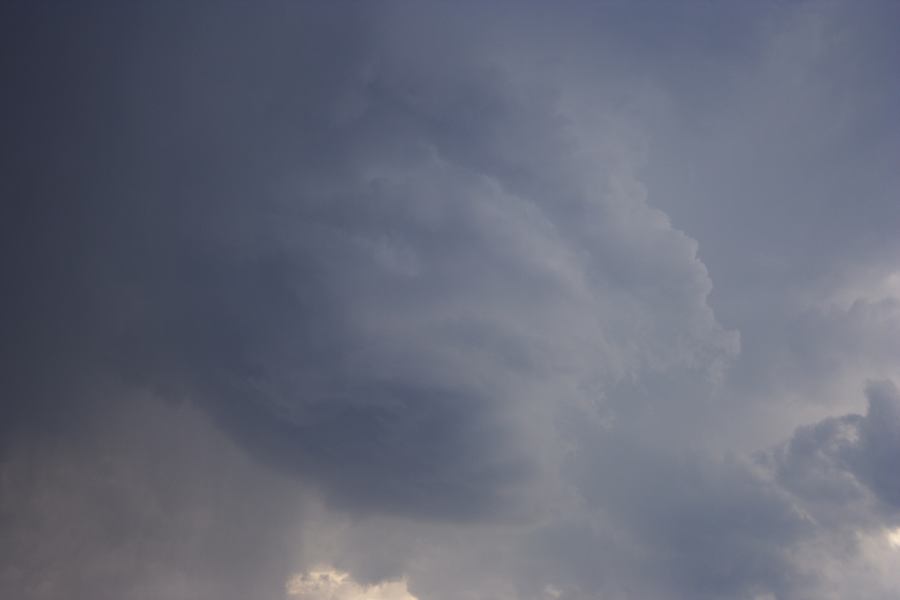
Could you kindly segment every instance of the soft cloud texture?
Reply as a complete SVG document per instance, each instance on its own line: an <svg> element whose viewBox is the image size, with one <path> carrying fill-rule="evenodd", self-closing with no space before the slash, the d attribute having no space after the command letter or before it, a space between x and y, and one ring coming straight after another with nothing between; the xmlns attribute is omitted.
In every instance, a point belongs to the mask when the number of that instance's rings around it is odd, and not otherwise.
<svg viewBox="0 0 900 600"><path fill-rule="evenodd" d="M287 595L312 600L416 600L408 592L404 581L391 581L365 586L358 584L348 573L325 567L319 567L308 572L295 575L287 582Z"/></svg>
<svg viewBox="0 0 900 600"><path fill-rule="evenodd" d="M896 174L885 157L899 149L888 100L899 96L891 71L893 4L809 3L742 6L459 4L392 2L381 4L155 4L151 6L9 7L5 78L11 94L1 254L9 290L0 301L4 327L0 592L18 598L323 598L512 599L886 598L897 591L889 533L898 525L900 440L898 326Z"/></svg>

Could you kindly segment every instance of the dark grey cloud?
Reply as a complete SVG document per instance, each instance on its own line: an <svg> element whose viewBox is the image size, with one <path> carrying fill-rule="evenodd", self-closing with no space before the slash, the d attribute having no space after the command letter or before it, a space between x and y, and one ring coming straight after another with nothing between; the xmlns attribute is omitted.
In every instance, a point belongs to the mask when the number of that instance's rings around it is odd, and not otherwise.
<svg viewBox="0 0 900 600"><path fill-rule="evenodd" d="M718 102L709 110L697 110L670 93L664 113L681 112L691 116L681 119L658 118L676 129L654 136L654 143L646 174L648 189L665 190L650 199L696 238L715 285L710 301L722 323L742 331L742 359L730 375L736 388L744 388L754 399L739 404L761 407L770 398L784 412L786 395L848 411L859 407L837 406L865 378L894 377L896 349L890 347L892 320L883 318L887 308L876 288L896 270L896 231L900 218L892 191L897 183L892 157L898 153L898 137L890 116L900 94L896 79L888 75L898 46L892 31L898 17L894 3L872 3L864 8L841 2L797 4L761 19L755 58L736 70L720 72ZM849 380L828 390L838 377Z"/></svg>
<svg viewBox="0 0 900 600"><path fill-rule="evenodd" d="M896 519L896 512L900 505L896 464L900 447L900 394L892 381L871 382L866 389L868 409L865 415L851 415L827 419L819 423L799 429L787 444L776 455L778 476L783 484L827 511L827 521L847 519L854 505L877 499L881 511ZM871 517L874 513L867 511L861 517Z"/></svg>
<svg viewBox="0 0 900 600"><path fill-rule="evenodd" d="M304 509L304 493L295 483L275 475L244 456L193 408L170 405L152 397L136 398L118 386L106 385L103 418L67 434L36 435L17 445L14 453L6 453L0 466L3 493L0 497L0 524L5 536L0 552L0 595L18 598L137 599L164 598L277 598L283 596L284 576L299 561L301 535L293 525Z"/></svg>
<svg viewBox="0 0 900 600"><path fill-rule="evenodd" d="M596 310L596 339L565 340L560 312L623 305L666 337L637 339L621 370L691 359L689 353L730 346L702 302L710 286L689 240L679 233L627 221L629 211L653 212L628 198L607 199L615 190L592 196L565 159L575 152L549 101L522 99L499 67L481 68L463 56L439 73L409 57L410 48L347 48L333 40L357 18L300 8L292 18L299 34L272 15L248 24L243 10L225 9L187 20L168 54L145 56L163 33L158 22L142 23L135 46L99 77L101 84L119 83L112 128L84 150L101 154L71 189L81 218L59 224L61 240L49 242L52 259L70 261L72 268L38 284L68 291L66 323L75 322L76 331L52 331L41 346L73 345L62 361L86 360L88 369L109 370L142 386L190 395L252 449L290 466L329 472L383 456L387 471L368 464L375 480L412 469L413 481L433 470L438 481L461 469L466 493L493 493L466 472L477 455L493 481L502 481L503 428L491 415L520 392L496 388L498 376L473 363L489 360L508 377L555 368L553 356L605 343L613 354L635 330L631 323L614 324ZM468 502L433 484L406 491L401 482L384 506L404 506L405 499L424 492L462 511ZM664 301L697 325L669 332L656 307ZM115 46L117 28L108 24L87 45ZM677 337L698 348L677 355L662 346ZM110 101L90 78L87 103ZM669 247L667 262L651 254L653 244ZM341 477L336 486L363 484L357 476ZM96 356L84 356L81 339L96 347ZM409 434L423 435L431 444L408 443ZM509 478L529 467L508 464ZM658 282L672 289L668 295L648 286ZM46 296L49 289L24 290L24 294ZM22 320L33 324L45 320L38 313ZM340 102L358 105L348 117ZM388 494L392 483L370 488ZM61 168L62 156L45 169Z"/></svg>
<svg viewBox="0 0 900 600"><path fill-rule="evenodd" d="M890 282L894 206L880 190L894 180L883 164L866 159L893 148L895 131L866 138L886 116L874 99L887 85L890 7L638 5L446 5L398 2L381 5L265 4L7 6L3 54L6 89L2 230L2 468L2 593L25 598L279 598L290 574L327 561L364 584L405 576L418 598L812 598L838 575L808 566L847 553L863 563L871 557L848 541L893 527L900 489L891 469L898 457L897 390L887 383L869 386L867 415L831 418L796 431L788 443L751 460L744 450L764 448L800 423L818 385L840 399L848 378L894 375L897 291ZM865 198L865 216L839 201L849 185ZM850 145L865 154L839 170ZM833 131L816 132L842 106ZM709 177L686 179L701 160ZM867 581L874 597L891 583Z"/></svg>

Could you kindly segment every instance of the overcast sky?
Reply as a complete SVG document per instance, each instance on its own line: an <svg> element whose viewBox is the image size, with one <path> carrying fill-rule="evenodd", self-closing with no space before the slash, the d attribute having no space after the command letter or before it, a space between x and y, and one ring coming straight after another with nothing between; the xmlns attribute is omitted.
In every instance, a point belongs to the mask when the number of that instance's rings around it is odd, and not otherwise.
<svg viewBox="0 0 900 600"><path fill-rule="evenodd" d="M0 203L0 597L25 600L886 600L900 596L900 368L900 3L891 0L503 2L239 2L6 2L0 11L2 142Z"/></svg>

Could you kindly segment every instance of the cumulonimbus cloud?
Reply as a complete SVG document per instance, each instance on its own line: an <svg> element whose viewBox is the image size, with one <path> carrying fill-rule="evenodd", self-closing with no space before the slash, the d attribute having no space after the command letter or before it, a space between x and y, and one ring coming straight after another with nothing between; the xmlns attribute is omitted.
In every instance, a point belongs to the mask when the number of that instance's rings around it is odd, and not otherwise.
<svg viewBox="0 0 900 600"><path fill-rule="evenodd" d="M702 244L711 239L714 265L739 264L760 251L707 226L687 199L662 202L707 236L699 243L653 205L676 187L647 188L665 178L648 166L648 147L680 147L681 142L727 165L703 175L724 195L730 168L746 175L732 144L696 131L731 113L734 68L751 82L785 79L767 53L819 30L823 16L784 9L709 9L730 40L700 23L697 8L658 8L668 24L682 23L689 35L642 20L642 9L440 6L390 2L382 7L344 5L91 7L48 20L40 10L14 15L27 33L11 37L28 63L13 73L13 137L23 144L11 157L2 260L14 268L0 305L7 333L3 350L3 523L7 531L0 589L16 597L219 598L376 595L445 599L811 597L825 588L802 560L818 540L835 556L846 540L896 526L897 393L889 382L869 386L867 414L832 418L797 430L787 443L754 457L721 451L718 430L737 430L750 374L762 370L777 381L825 374L817 356L797 351L799 368L772 375L759 355L786 337L765 332L790 319L755 300L779 294L728 272L721 320ZM893 345L873 345L872 326L866 311L844 321L854 343L872 350L828 353L871 357L867 365L888 364ZM833 318L790 323L806 342L839 339ZM738 322L752 330L752 368L742 367ZM802 22L794 37L770 24ZM753 123L778 123L761 109ZM774 208L760 200L760 222Z"/></svg>

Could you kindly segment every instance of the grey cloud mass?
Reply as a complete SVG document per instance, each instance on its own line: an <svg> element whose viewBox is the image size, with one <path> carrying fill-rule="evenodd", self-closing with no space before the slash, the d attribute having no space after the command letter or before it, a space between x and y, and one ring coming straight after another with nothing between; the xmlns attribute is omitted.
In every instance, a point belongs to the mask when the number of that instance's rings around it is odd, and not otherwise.
<svg viewBox="0 0 900 600"><path fill-rule="evenodd" d="M900 362L900 289L896 103L897 7L889 2L782 3L295 3L9 4L2 9L3 135L0 240L4 286L0 301L0 596L15 598L266 600L332 594L331 600L377 600L404 587L418 600L745 599L891 598L900 592ZM323 580L316 592L290 583Z"/></svg>

